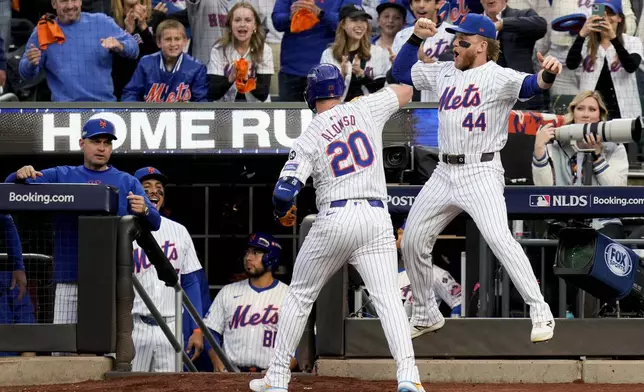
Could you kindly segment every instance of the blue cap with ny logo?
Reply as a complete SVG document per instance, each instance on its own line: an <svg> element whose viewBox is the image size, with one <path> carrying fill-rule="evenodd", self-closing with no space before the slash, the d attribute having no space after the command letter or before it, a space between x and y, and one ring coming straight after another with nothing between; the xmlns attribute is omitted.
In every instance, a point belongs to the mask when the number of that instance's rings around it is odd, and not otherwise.
<svg viewBox="0 0 644 392"><path fill-rule="evenodd" d="M496 39L497 33L495 24L489 17L479 14L467 13L469 14L463 16L459 25L454 27L445 28L447 32L453 34L460 33L470 35L479 35L491 39Z"/></svg>
<svg viewBox="0 0 644 392"><path fill-rule="evenodd" d="M117 137L115 135L115 127L113 123L107 120L98 118L90 120L83 126L81 136L83 139L87 138L91 138L99 136L108 136L113 140L117 140Z"/></svg>

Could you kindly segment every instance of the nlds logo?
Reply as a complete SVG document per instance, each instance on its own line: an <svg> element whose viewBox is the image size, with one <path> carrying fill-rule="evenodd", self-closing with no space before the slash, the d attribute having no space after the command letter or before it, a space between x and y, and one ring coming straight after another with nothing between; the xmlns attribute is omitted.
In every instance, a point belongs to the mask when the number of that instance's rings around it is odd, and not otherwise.
<svg viewBox="0 0 644 392"><path fill-rule="evenodd" d="M575 195L530 195L529 203L530 207L585 207L589 205L588 196L586 195L579 196Z"/></svg>

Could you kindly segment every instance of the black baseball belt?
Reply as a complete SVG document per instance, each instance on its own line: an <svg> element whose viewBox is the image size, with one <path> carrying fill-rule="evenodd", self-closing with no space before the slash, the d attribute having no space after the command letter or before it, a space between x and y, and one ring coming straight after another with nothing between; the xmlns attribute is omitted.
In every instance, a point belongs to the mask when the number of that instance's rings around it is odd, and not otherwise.
<svg viewBox="0 0 644 392"><path fill-rule="evenodd" d="M466 155L464 154L456 155L442 154L441 161L448 164L466 164ZM494 160L495 153L493 151L488 153L482 153L478 162L486 162Z"/></svg>

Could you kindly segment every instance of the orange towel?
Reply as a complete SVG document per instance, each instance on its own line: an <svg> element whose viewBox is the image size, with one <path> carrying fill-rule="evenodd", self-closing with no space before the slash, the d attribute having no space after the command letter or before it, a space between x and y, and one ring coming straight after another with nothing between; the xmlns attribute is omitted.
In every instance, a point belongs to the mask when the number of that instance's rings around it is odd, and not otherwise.
<svg viewBox="0 0 644 392"><path fill-rule="evenodd" d="M62 31L56 22L54 14L46 14L41 17L38 23L37 28L38 39L39 43L39 48L44 51L48 45L55 43L61 44L65 42L65 37Z"/></svg>
<svg viewBox="0 0 644 392"><path fill-rule="evenodd" d="M296 11L291 20L290 30L292 33L296 33L308 30L314 27L320 21L318 17L314 13L307 9L300 9Z"/></svg>
<svg viewBox="0 0 644 392"><path fill-rule="evenodd" d="M18 0L12 0L12 9L13 11L20 12L20 1Z"/></svg>
<svg viewBox="0 0 644 392"><path fill-rule="evenodd" d="M235 64L237 72L236 81L235 81L238 92L243 94L255 90L256 86L256 79L252 78L248 79L249 65L248 61L243 58L235 61Z"/></svg>

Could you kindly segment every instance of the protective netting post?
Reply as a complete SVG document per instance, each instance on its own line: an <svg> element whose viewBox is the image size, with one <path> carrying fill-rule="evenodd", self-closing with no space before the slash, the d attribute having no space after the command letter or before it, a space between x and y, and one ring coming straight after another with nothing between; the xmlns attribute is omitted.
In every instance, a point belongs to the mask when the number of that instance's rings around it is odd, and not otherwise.
<svg viewBox="0 0 644 392"><path fill-rule="evenodd" d="M138 235L139 228L135 217L131 216L125 216L120 219L118 230L117 276L116 287L117 336L116 345L116 371L131 371L132 367L131 363L135 355L135 350L132 335L134 325L132 315L134 296L135 298L132 277L132 265L133 241Z"/></svg>

